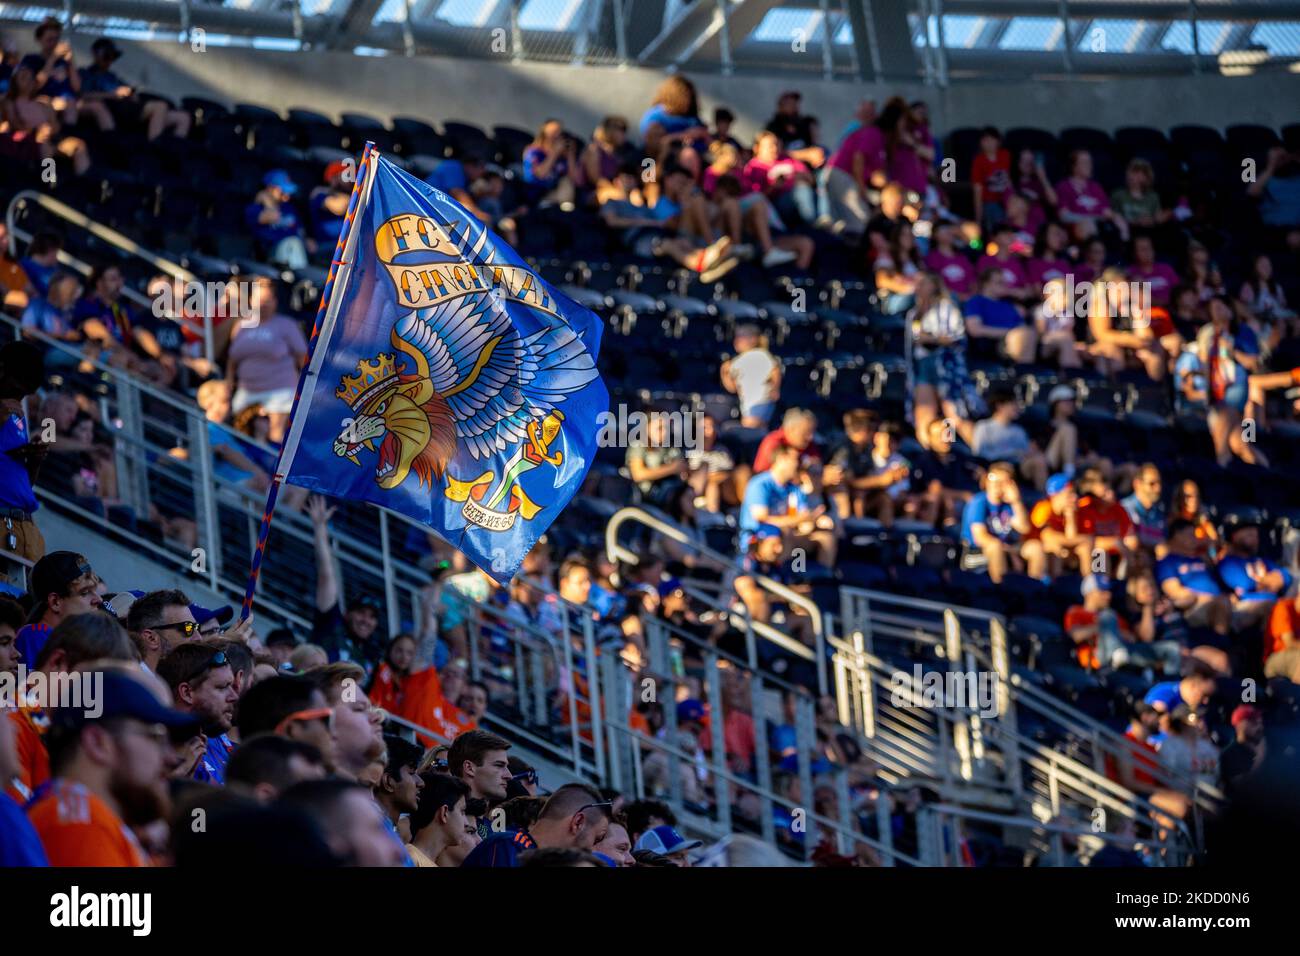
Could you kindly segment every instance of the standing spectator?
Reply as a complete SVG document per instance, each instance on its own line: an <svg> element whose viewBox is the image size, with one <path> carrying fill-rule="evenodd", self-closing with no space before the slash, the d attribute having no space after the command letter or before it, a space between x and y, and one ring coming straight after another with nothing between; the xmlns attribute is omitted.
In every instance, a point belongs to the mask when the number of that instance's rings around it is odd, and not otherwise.
<svg viewBox="0 0 1300 956"><path fill-rule="evenodd" d="M883 132L877 124L870 123L850 134L827 161L821 176L821 218L834 229L853 235L861 235L871 218L871 204L868 191L885 185L887 159Z"/></svg>
<svg viewBox="0 0 1300 956"><path fill-rule="evenodd" d="M1003 147L1000 133L994 127L986 127L981 133L978 153L972 162L971 179L974 189L975 219L986 232L991 232L1005 217L1006 203L1012 193L1010 153Z"/></svg>
<svg viewBox="0 0 1300 956"><path fill-rule="evenodd" d="M917 281L914 307L908 315L911 398L915 431L921 440L928 438L930 422L941 417L952 425L966 442L973 442L973 420L982 410L982 403L966 367L966 326L960 311L948 296L943 281L935 272L925 272Z"/></svg>
<svg viewBox="0 0 1300 956"><path fill-rule="evenodd" d="M755 325L740 325L736 330L733 341L736 355L722 364L721 381L726 390L736 394L740 405L741 424L748 428L766 428L779 400L782 374L781 362L769 352L766 338Z"/></svg>
<svg viewBox="0 0 1300 956"><path fill-rule="evenodd" d="M469 786L470 797L487 801L491 805L505 800L511 777L508 760L509 742L494 734L481 730L472 730L455 737L447 757L449 772ZM484 818L479 824L479 836L486 840L491 830Z"/></svg>
<svg viewBox="0 0 1300 956"><path fill-rule="evenodd" d="M262 187L246 210L245 219L269 261L293 270L304 268L308 263L308 253L315 249L315 242L307 237L292 200L299 187L284 169L275 169L265 174Z"/></svg>
<svg viewBox="0 0 1300 956"><path fill-rule="evenodd" d="M331 660L350 661L370 666L382 659L384 647L378 632L380 605L372 596L364 594L349 603L345 613L339 610L340 591L334 568L333 548L330 542L328 524L335 511L322 497L313 495L307 501L307 512L313 524L317 578L316 591L316 617L313 623L312 639L328 651Z"/></svg>
<svg viewBox="0 0 1300 956"><path fill-rule="evenodd" d="M228 735L234 724L234 709L239 697L232 665L225 652L213 643L198 641L178 646L160 660L156 673L168 686L179 710L192 715L199 724L198 745L195 752L197 759L189 775L198 781L224 787L226 765L234 745Z"/></svg>
<svg viewBox="0 0 1300 956"><path fill-rule="evenodd" d="M520 854L530 851L542 852L548 849L578 849L587 851L606 838L611 815L611 802L603 800L598 792L583 783L569 783L558 788L547 800L536 822L526 830L509 830L488 835L468 856L462 866L471 868L488 867L516 867L520 865Z"/></svg>
<svg viewBox="0 0 1300 956"><path fill-rule="evenodd" d="M28 617L29 623L19 629L16 638L16 647L22 658L30 667L39 659L52 631L68 618L93 612L103 604L98 590L101 580L84 556L74 552L61 550L48 553L35 562L29 576L29 592L36 602Z"/></svg>
<svg viewBox="0 0 1300 956"><path fill-rule="evenodd" d="M773 117L764 128L778 137L781 148L808 167L819 168L825 161L825 151L818 145L819 129L816 118L801 113L801 94L793 89L780 94Z"/></svg>
<svg viewBox="0 0 1300 956"><path fill-rule="evenodd" d="M278 313L274 284L263 276L251 279L253 320L236 323L231 330L231 343L227 358L227 379L233 390L231 409L236 415L250 406L261 405L270 422L270 440L278 444L284 439L300 371L307 358L307 343L300 326L296 321Z"/></svg>

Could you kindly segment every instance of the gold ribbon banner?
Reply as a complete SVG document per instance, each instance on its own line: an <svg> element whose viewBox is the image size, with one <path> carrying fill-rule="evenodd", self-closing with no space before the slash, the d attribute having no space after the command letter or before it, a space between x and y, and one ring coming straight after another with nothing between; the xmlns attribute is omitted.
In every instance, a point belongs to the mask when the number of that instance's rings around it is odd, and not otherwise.
<svg viewBox="0 0 1300 956"><path fill-rule="evenodd" d="M505 531L511 529L518 516L518 511L499 512L482 506L474 498L474 492L481 488L480 494L486 495L496 476L490 469L476 478L468 481L460 480L448 475L448 487L445 493L446 497L453 501L463 502L462 515L472 523L492 531Z"/></svg>
<svg viewBox="0 0 1300 956"><path fill-rule="evenodd" d="M418 253L434 253L458 257L463 256L460 247L449 237L456 234L456 223L449 223L445 228L431 218L408 213L392 217L377 232L375 238L376 254L393 281L399 306L411 309L429 308L452 299L479 292L496 291L504 297L557 316L556 306L537 275L527 267L501 264L471 263L463 261L426 264L404 264L394 260Z"/></svg>

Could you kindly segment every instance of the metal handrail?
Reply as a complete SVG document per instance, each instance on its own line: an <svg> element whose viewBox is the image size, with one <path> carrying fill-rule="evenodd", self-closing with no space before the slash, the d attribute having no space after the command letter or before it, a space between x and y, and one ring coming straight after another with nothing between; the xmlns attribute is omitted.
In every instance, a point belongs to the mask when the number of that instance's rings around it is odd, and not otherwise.
<svg viewBox="0 0 1300 956"><path fill-rule="evenodd" d="M723 571L735 566L734 560L694 540L679 527L655 516L638 507L625 507L616 512L607 522L605 531L606 551L609 559L630 564L639 564L639 556L618 543L618 531L627 521L635 521L668 537L714 563ZM815 638L815 658L818 672L819 692L823 694L827 692L825 637L825 623L821 611L811 599L764 575L752 575L759 586L788 603L804 610L812 622ZM768 639L780 644L789 643L789 638L772 628L767 634L760 629L761 622L754 622L754 629Z"/></svg>
<svg viewBox="0 0 1300 956"><path fill-rule="evenodd" d="M180 265L159 256L118 231L98 223L72 207L46 194L33 190L22 190L12 198L6 210L6 222L10 236L30 242L32 235L16 226L16 214L30 202L89 232L97 238L117 248L124 253L141 259L175 279L181 279L188 283L196 282L197 276ZM204 343L204 357L211 363L215 358L212 322L209 310L204 309L202 330ZM89 265L61 250L59 254L60 261L75 268L85 276L93 271ZM122 291L125 296L145 309L152 310L153 304L148 298L128 287Z"/></svg>

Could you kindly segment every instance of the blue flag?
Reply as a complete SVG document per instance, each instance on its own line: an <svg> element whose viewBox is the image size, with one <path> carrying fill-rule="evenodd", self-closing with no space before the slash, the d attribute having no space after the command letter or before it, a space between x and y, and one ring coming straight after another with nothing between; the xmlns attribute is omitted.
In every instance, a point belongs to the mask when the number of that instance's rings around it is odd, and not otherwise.
<svg viewBox="0 0 1300 956"><path fill-rule="evenodd" d="M322 315L281 461L282 480L345 499L369 501L419 520L501 583L513 576L531 547L577 492L594 457L601 413L608 411L608 394L595 366L603 325L596 315L551 288L509 247L449 196L403 172L372 151L362 168L353 218L348 221L341 260Z"/></svg>

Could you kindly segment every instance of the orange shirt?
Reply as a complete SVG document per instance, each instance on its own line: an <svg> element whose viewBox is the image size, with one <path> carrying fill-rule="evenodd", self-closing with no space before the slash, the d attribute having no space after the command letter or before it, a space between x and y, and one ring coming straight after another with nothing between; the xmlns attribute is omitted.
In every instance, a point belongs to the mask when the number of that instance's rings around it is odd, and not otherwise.
<svg viewBox="0 0 1300 956"><path fill-rule="evenodd" d="M49 756L42 737L48 720L38 708L20 708L8 711L7 717L15 723L15 744L19 765L19 775L7 786L7 793L22 806L32 797L34 791L50 778Z"/></svg>
<svg viewBox="0 0 1300 956"><path fill-rule="evenodd" d="M82 785L59 779L28 811L29 819L40 838L52 866L108 867L140 867L150 865L146 853L128 827L105 802Z"/></svg>
<svg viewBox="0 0 1300 956"><path fill-rule="evenodd" d="M445 698L436 669L430 667L409 676L403 681L401 697L396 713L400 717L431 730L450 741L461 733L476 727L476 723ZM434 746L438 741L417 732L417 737L424 746Z"/></svg>
<svg viewBox="0 0 1300 956"><path fill-rule="evenodd" d="M9 291L22 292L27 290L29 283L26 273L18 263L0 255L0 286Z"/></svg>
<svg viewBox="0 0 1300 956"><path fill-rule="evenodd" d="M368 695L372 704L391 713L398 713L401 705L402 691L402 680L393 670L387 662L382 662L377 669Z"/></svg>
<svg viewBox="0 0 1300 956"><path fill-rule="evenodd" d="M1283 599L1276 602L1267 622L1265 630L1264 653L1265 660L1274 653L1283 650L1286 646L1283 640L1283 635L1289 633L1295 638L1300 636L1300 612L1296 607L1296 601L1292 599Z"/></svg>

